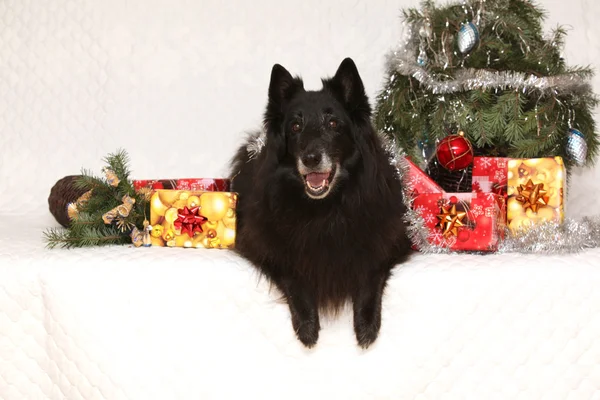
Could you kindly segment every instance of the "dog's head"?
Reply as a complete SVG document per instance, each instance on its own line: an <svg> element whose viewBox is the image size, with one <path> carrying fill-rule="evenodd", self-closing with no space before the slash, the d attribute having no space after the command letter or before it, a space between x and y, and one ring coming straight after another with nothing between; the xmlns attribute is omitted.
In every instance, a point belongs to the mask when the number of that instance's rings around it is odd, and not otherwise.
<svg viewBox="0 0 600 400"><path fill-rule="evenodd" d="M295 179L302 182L306 194L312 199L322 199L333 193L342 182L349 176L350 170L358 161L360 153L356 145L362 133L370 124L371 111L361 78L353 61L347 57L340 65L333 78L322 79L323 87L320 91L305 91L301 78L293 77L283 66L276 64L272 70L269 91L269 100L265 117L265 124L269 136L268 140L277 146L279 162L291 167Z"/></svg>

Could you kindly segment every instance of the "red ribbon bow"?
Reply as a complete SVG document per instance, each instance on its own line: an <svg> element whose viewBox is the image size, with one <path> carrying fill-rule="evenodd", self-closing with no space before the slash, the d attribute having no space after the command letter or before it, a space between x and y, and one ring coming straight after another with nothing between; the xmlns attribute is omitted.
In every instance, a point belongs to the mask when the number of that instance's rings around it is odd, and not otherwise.
<svg viewBox="0 0 600 400"><path fill-rule="evenodd" d="M187 233L191 239L196 232L203 232L201 225L208 219L198 214L199 207L194 207L190 209L187 206L182 209L178 209L178 217L173 223L176 229L181 230L182 234Z"/></svg>

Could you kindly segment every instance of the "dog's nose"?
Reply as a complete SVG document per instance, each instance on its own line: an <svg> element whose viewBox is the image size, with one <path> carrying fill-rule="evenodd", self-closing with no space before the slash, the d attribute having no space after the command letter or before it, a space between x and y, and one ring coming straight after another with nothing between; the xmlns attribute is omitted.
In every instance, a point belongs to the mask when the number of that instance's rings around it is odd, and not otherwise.
<svg viewBox="0 0 600 400"><path fill-rule="evenodd" d="M320 153L308 153L303 155L301 159L303 164L307 167L310 168L314 168L318 166L320 164L322 157Z"/></svg>

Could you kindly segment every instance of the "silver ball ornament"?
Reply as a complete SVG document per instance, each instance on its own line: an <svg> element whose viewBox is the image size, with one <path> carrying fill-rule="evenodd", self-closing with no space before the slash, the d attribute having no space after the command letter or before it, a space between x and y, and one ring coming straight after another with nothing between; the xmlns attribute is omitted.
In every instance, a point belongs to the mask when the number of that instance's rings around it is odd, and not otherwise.
<svg viewBox="0 0 600 400"><path fill-rule="evenodd" d="M469 22L462 25L458 33L457 42L459 51L464 54L468 53L470 51L478 44L479 40L479 33L476 25L471 22Z"/></svg>
<svg viewBox="0 0 600 400"><path fill-rule="evenodd" d="M578 129L570 128L568 134L568 138L566 148L566 152L569 158L578 166L582 166L585 164L587 156L587 144L582 133Z"/></svg>

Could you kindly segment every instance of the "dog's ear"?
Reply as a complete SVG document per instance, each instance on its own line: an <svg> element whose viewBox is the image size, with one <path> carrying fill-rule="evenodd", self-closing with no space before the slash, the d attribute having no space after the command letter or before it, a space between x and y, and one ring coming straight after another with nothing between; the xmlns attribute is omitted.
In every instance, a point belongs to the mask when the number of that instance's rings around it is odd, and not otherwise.
<svg viewBox="0 0 600 400"><path fill-rule="evenodd" d="M370 113L370 108L367 96L366 97L364 86L354 61L350 58L346 58L341 63L334 77L323 82L324 85L334 92L337 96L351 112L359 110Z"/></svg>
<svg viewBox="0 0 600 400"><path fill-rule="evenodd" d="M304 89L302 80L297 77L293 77L283 66L276 64L272 67L268 96L269 94L269 103L276 106L279 111L280 111L285 103L289 101L296 92Z"/></svg>

